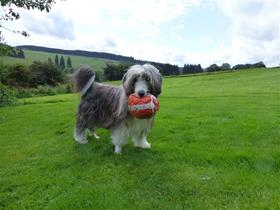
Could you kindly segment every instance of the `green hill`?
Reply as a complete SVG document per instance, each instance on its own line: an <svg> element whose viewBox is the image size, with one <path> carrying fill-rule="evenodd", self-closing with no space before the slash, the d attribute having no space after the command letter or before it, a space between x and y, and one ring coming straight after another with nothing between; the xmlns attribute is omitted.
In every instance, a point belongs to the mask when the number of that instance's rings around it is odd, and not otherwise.
<svg viewBox="0 0 280 210"><path fill-rule="evenodd" d="M32 63L34 61L47 61L49 57L50 58L54 61L55 55L57 54L44 52L27 50L23 50L25 55L25 59L16 58L12 57L7 57L7 56L3 58L3 63L5 64L9 64L20 63L28 65ZM106 63L118 63L118 61L109 60L105 59L97 58L93 58L81 56L75 56L70 55L73 67L77 67L84 64L87 64L91 66L97 71L103 71L103 69L106 65ZM61 57L59 56L64 56L65 60L65 62L68 56L69 55L58 54L59 58Z"/></svg>
<svg viewBox="0 0 280 210"><path fill-rule="evenodd" d="M21 106L0 108L0 209L158 209L280 209L280 195L280 132L280 69L258 69L163 79L163 92L160 98L160 109L156 117L154 126L148 138L152 145L151 150L137 149L130 143L124 147L121 155L114 155L109 132L102 129L96 132L102 138L97 140L90 138L88 145L79 145L72 139L78 96L73 94L24 99Z"/></svg>

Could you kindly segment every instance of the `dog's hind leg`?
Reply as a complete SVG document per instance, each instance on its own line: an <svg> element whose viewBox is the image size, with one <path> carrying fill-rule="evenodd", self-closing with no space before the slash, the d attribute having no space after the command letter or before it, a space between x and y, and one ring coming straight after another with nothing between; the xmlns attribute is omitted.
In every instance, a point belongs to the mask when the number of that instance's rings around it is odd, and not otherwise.
<svg viewBox="0 0 280 210"><path fill-rule="evenodd" d="M90 135L94 137L95 139L99 139L101 137L97 135L95 129L96 128L92 128L88 130L90 130Z"/></svg>
<svg viewBox="0 0 280 210"><path fill-rule="evenodd" d="M76 126L74 132L74 138L77 143L84 144L88 143L88 141L85 136L85 128L79 119L79 118L78 116Z"/></svg>

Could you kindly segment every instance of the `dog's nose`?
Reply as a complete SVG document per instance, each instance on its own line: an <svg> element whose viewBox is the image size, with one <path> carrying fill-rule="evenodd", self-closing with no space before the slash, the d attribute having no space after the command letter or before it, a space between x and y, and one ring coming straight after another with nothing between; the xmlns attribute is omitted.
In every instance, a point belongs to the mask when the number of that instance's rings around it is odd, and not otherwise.
<svg viewBox="0 0 280 210"><path fill-rule="evenodd" d="M144 90L140 90L139 92L138 90L138 94L141 98L142 97L145 95L145 91Z"/></svg>

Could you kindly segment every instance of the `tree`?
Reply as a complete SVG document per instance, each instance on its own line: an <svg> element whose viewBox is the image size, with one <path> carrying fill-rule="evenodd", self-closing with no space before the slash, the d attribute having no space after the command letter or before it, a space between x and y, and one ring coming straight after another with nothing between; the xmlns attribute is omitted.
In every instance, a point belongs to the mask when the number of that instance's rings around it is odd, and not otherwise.
<svg viewBox="0 0 280 210"><path fill-rule="evenodd" d="M207 67L206 71L209 72L220 71L221 70L219 66L215 64L210 65L209 67Z"/></svg>
<svg viewBox="0 0 280 210"><path fill-rule="evenodd" d="M64 76L63 72L59 70L57 66L56 67L53 63L47 62L35 61L30 65L31 77L30 84L35 87L39 85L49 85L54 86L64 81Z"/></svg>
<svg viewBox="0 0 280 210"><path fill-rule="evenodd" d="M56 0L29 0L25 1L21 0L0 0L1 7L8 7L7 10L4 10L4 13L0 15L0 28L2 28L9 31L14 33L18 33L24 36L28 36L28 33L25 31L19 31L12 29L9 28L3 25L2 21L9 21L18 20L20 17L19 13L15 10L15 7L26 9L28 10L33 9L37 9L41 11L45 11L49 12L51 8L52 4L54 4Z"/></svg>
<svg viewBox="0 0 280 210"><path fill-rule="evenodd" d="M62 70L65 69L65 61L63 56L61 56L59 65Z"/></svg>
<svg viewBox="0 0 280 210"><path fill-rule="evenodd" d="M29 86L29 82L31 77L31 73L28 67L22 64L15 64L10 66L9 65L6 77L6 83L10 86L19 87L19 86L23 87L27 87Z"/></svg>
<svg viewBox="0 0 280 210"><path fill-rule="evenodd" d="M118 64L106 64L106 67L104 69L104 74L105 80L111 80L109 81L116 80L121 80L123 76L126 72L130 64L125 63L122 63Z"/></svg>
<svg viewBox="0 0 280 210"><path fill-rule="evenodd" d="M55 65L58 66L59 66L59 59L57 54L56 53L55 60Z"/></svg>
<svg viewBox="0 0 280 210"><path fill-rule="evenodd" d="M224 63L220 66L221 70L226 71L226 70L230 70L231 68L230 64L226 63Z"/></svg>
<svg viewBox="0 0 280 210"><path fill-rule="evenodd" d="M204 71L203 70L200 64L196 65L190 64L185 65L187 64L185 64L183 68L183 74L195 73L199 73Z"/></svg>
<svg viewBox="0 0 280 210"><path fill-rule="evenodd" d="M71 59L68 55L67 60L67 68L72 68L72 64Z"/></svg>

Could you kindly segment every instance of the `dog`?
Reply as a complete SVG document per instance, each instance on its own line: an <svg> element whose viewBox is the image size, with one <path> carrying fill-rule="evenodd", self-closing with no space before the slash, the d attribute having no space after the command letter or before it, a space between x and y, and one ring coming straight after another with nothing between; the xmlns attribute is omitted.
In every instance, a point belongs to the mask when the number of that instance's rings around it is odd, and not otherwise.
<svg viewBox="0 0 280 210"><path fill-rule="evenodd" d="M121 153L123 145L127 143L130 137L133 141L135 146L146 149L151 148L151 144L147 142L147 135L151 129L154 120L154 116L147 119L138 119L129 114L127 101L129 95L134 93L140 97L151 94L157 97L161 94L162 76L157 68L150 64L146 64L142 65L134 65L129 68L122 79L122 84L118 87L103 84L95 82L95 72L88 66L83 66L76 72L75 72L73 77L76 89L81 95L80 103L78 108L76 124L74 135L74 139L81 144L86 144L88 141L85 134L88 129L95 138L99 138L95 132L97 128L104 128L111 131L112 142L115 146L115 153Z"/></svg>

